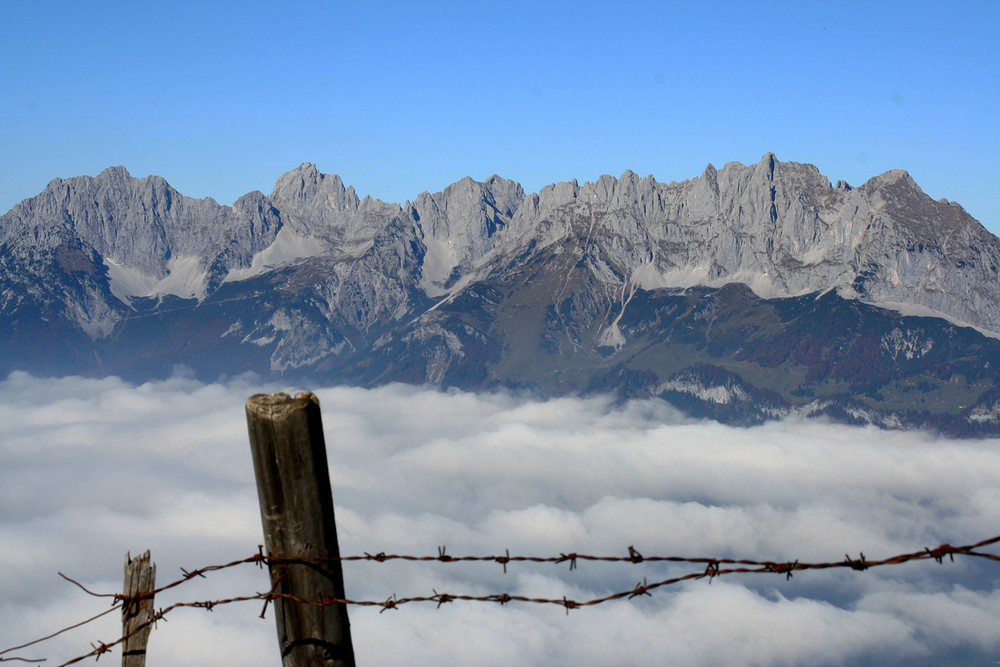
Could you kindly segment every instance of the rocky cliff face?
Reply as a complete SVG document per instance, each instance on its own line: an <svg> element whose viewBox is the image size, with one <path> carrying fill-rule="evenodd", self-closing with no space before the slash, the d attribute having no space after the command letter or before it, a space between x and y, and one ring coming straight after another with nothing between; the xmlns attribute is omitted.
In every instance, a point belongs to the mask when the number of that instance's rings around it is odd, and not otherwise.
<svg viewBox="0 0 1000 667"><path fill-rule="evenodd" d="M774 303L831 294L841 303L890 309L894 327L880 333L879 353L895 365L943 342L900 317L933 316L943 326L970 326L1000 337L1000 242L956 204L932 201L904 171L887 172L858 187L831 183L811 165L780 162L770 153L755 165L708 166L700 177L669 185L628 172L591 183L558 183L528 195L517 183L494 176L481 183L469 178L401 205L360 197L336 175L324 175L307 163L279 178L271 194L249 193L229 207L181 196L159 177L133 178L120 166L97 175L56 181L0 218L0 318L9 334L3 354L4 368L23 367L46 355L30 348L39 328L47 326L50 349L65 347L66 371L151 373L174 361L220 371L300 372L369 383L397 380L466 386L527 385L552 391L635 386L635 392L710 397L754 396L736 350L705 356L697 367L660 362L634 366L640 339L669 357L682 347L650 334L650 321L668 331L680 320L699 332L706 346L726 348L710 329L720 316L704 309L731 283L750 288L742 307L756 313ZM649 305L693 291L707 299L687 321L679 309L671 320ZM774 410L804 405L804 394L816 388L806 383L778 390L762 381ZM720 385L700 386L709 366L738 374ZM993 385L990 373L960 399L974 405ZM853 337L871 336L872 308L849 328ZM738 336L767 333L760 345L783 334L758 322ZM850 346L844 341L827 356L845 355ZM979 404L980 425L990 411Z"/></svg>
<svg viewBox="0 0 1000 667"><path fill-rule="evenodd" d="M646 289L744 283L764 298L794 296L831 289L871 304L915 307L993 331L1000 330L996 285L1000 257L997 239L957 205L931 201L904 171L888 172L855 189L839 182L836 188L811 165L779 162L770 153L757 165L728 164L718 171L710 165L700 178L677 184L661 184L626 171L619 179L604 177L581 188L572 183L549 187L530 201L514 216L521 243L557 244L583 229L594 249L591 254L604 256L625 281Z"/></svg>

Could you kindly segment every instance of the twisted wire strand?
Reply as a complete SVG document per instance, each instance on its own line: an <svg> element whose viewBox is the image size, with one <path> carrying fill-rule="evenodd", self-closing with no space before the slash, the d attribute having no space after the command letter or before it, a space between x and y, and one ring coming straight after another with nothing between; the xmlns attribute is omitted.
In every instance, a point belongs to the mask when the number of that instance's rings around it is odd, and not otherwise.
<svg viewBox="0 0 1000 667"><path fill-rule="evenodd" d="M155 612L150 620L113 641L91 643L92 650L59 665L64 667L92 657L99 658L134 634L164 618L171 611L181 608L201 608L210 611L218 606L250 601L265 602L259 617L264 618L268 604L277 600L319 606L339 604L380 608L379 613L411 603L430 602L438 606L457 601L498 603L502 606L514 602L563 606L566 612L611 601L651 595L651 591L681 582L734 574L768 573L783 574L789 580L796 571L846 568L856 571L919 560L954 561L955 554L1000 562L1000 555L977 550L1000 542L1000 535L963 546L957 547L947 544L877 560L868 560L862 552L857 559L846 555L843 560L813 563L744 559L672 556L645 556L629 545L627 556L599 556L572 552L551 556L511 556L508 549L503 556L450 556L444 546L438 548L438 556L426 555L422 556L379 553L339 557L291 556L265 555L260 545L256 554L227 563L207 566L189 571L181 568L183 576L150 592L129 596L118 593L101 593L92 591L62 572L58 574L91 596L112 598L112 607L99 614L32 641L0 651L0 662L14 661L40 663L46 660L5 655L49 640L69 630L83 626L127 605L131 605L210 573L248 564L259 566L313 565L335 561L347 562L362 561L382 563L393 561L456 563L465 562L493 562L501 565L505 573L509 564L518 562L568 564L571 571L576 569L580 561L639 564L663 562L692 564L705 568L651 583L644 580L632 588L596 598L579 601L566 598L543 598L499 593L477 596L433 591L432 595L398 597L394 594L382 601L326 597L311 599L277 591L281 578L275 578L269 591L231 598L174 603Z"/></svg>

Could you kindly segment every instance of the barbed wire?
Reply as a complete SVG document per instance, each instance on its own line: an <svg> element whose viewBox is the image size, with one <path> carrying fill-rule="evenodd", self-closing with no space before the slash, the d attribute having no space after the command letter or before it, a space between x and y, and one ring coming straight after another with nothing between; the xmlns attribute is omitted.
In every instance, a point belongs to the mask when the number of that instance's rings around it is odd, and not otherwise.
<svg viewBox="0 0 1000 667"><path fill-rule="evenodd" d="M276 591L283 578L276 579L269 591L222 599L174 603L155 612L151 619L113 641L91 643L92 650L59 665L63 667L80 662L90 657L97 659L130 637L179 608L201 608L210 611L216 607L241 602L260 601L264 603L259 617L264 619L268 604L278 599L315 606L348 605L366 607L380 607L379 613L410 603L429 602L437 606L457 601L498 603L502 606L514 602L563 606L566 612L611 601L651 595L651 591L681 582L708 578L709 582L721 575L761 573L784 574L786 579L792 578L794 572L847 567L854 571L921 560L952 561L956 555L1000 561L1000 556L976 550L1000 542L1000 535L971 544L957 547L947 544L877 560L868 560L862 552L857 559L846 554L843 560L817 563L725 558L671 556L645 556L629 545L627 556L598 556L573 552L544 557L532 556L511 556L508 549L503 556L450 556L444 546L438 547L438 556L420 556L379 553L340 557L278 556L265 555L260 545L256 554L224 564L207 566L189 571L181 567L182 577L152 591L129 596L119 593L101 593L92 591L62 572L58 574L91 596L111 598L113 607L90 618L29 642L0 651L0 662L15 661L38 664L47 660L4 655L39 644L70 630L84 626L118 609L131 606L206 574L248 564L266 566L364 561L380 563L397 560L403 561L452 563L469 562L493 562L501 565L505 574L509 564L518 562L568 564L570 572L577 569L579 561L639 564L661 562L698 564L699 570L651 583L644 579L631 588L600 597L579 601L566 598L545 598L499 593L479 595L440 593L432 589L433 595L402 597L393 594L384 600L358 600L328 597L309 599Z"/></svg>

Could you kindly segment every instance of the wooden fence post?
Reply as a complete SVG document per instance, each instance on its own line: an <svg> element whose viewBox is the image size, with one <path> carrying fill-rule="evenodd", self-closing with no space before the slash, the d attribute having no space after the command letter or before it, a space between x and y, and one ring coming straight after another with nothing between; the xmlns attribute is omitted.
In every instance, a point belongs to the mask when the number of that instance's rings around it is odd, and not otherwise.
<svg viewBox="0 0 1000 667"><path fill-rule="evenodd" d="M125 553L124 580L122 615L124 641L122 645L122 667L145 667L146 648L152 625L154 600L151 594L155 589L155 564L150 564L150 552L148 549L142 556L132 559L129 552ZM134 597L145 594L151 595L140 599Z"/></svg>
<svg viewBox="0 0 1000 667"><path fill-rule="evenodd" d="M253 395L245 404L266 549L269 556L290 557L339 558L339 551L319 402L313 394L307 392L291 397L284 393ZM279 597L274 599L275 616L283 667L302 667L314 665L353 667L355 663L346 604L317 605L301 603ZM337 560L323 560L306 564L269 564L273 592L313 601L345 597L341 563Z"/></svg>

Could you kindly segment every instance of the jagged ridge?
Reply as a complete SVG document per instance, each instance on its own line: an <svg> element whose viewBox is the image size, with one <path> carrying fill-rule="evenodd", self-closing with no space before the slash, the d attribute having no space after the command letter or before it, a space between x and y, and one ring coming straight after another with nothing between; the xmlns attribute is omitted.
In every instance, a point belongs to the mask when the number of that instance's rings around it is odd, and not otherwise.
<svg viewBox="0 0 1000 667"><path fill-rule="evenodd" d="M391 379L442 383L475 339L490 360L478 382L498 381L539 349L584 366L628 349L635 332L624 326L639 295L697 287L719 288L739 282L766 300L836 292L841 298L915 314L934 315L993 334L1000 331L1000 243L958 205L930 200L904 171L890 171L854 189L841 181L834 186L812 165L781 162L769 153L756 165L708 166L700 177L668 185L630 172L589 183L561 182L527 195L518 183L494 176L481 183L467 177L437 193L424 193L402 205L358 196L352 187L306 163L279 178L270 196L252 191L229 207L181 196L160 177L133 178L120 166L91 177L59 179L0 218L0 314L21 346L40 317L86 334L100 350L99 365L127 367L110 343L136 337L144 318L175 324L186 317L200 322L202 332L185 342L232 357L240 350L256 370L349 373L373 382ZM473 307L472 297L496 300L489 317L524 319L524 333L483 321L441 324L459 303ZM434 362L413 361L405 373L385 358L382 372L371 374L372 359L407 338ZM208 332L193 313L213 310L218 323ZM179 354L168 344L159 357Z"/></svg>

